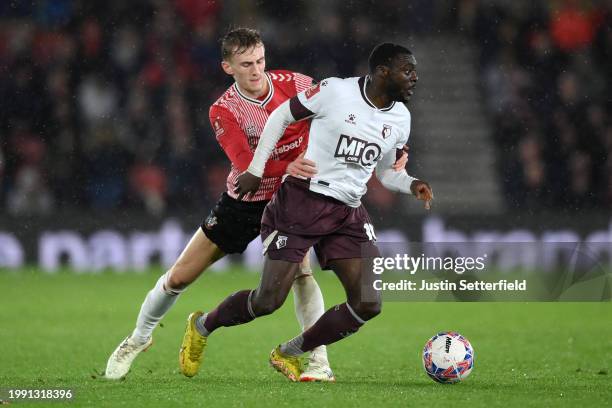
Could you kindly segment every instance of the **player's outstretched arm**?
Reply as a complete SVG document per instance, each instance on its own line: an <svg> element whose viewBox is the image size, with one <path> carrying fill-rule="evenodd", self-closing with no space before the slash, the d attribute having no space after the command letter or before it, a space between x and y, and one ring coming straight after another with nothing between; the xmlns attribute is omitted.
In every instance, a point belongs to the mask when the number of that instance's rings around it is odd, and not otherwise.
<svg viewBox="0 0 612 408"><path fill-rule="evenodd" d="M261 177L256 176L252 174L245 170L237 179L236 184L234 191L238 195L237 200L241 201L244 196L248 194L254 194L259 188L261 181Z"/></svg>
<svg viewBox="0 0 612 408"><path fill-rule="evenodd" d="M255 193L259 188L266 164L277 143L282 136L287 126L296 121L293 116L290 109L289 101L286 101L273 111L269 117L263 130L252 160L246 172L240 175L237 180L235 191L238 195L238 200L241 200L245 195Z"/></svg>

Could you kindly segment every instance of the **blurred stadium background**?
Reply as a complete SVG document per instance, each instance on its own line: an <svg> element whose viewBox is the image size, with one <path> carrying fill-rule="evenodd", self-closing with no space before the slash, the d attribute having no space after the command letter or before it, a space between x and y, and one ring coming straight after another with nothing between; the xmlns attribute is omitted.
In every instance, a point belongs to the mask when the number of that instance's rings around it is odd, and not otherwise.
<svg viewBox="0 0 612 408"><path fill-rule="evenodd" d="M140 303L163 269L171 264L224 188L229 165L208 122L208 107L232 82L220 69L219 39L231 25L260 28L266 45L268 69L286 68L316 77L364 75L371 46L385 40L401 42L413 50L418 61L419 84L410 107L413 117L408 170L430 182L437 198L429 214L415 200L388 192L373 180L365 200L381 240L402 241L589 242L610 262L612 243L612 2L601 0L397 0L359 1L137 0L0 0L0 290L0 386L77 387L77 406L253 405L299 406L313 397L313 387L290 387L264 365L271 343L295 334L297 327L289 302L279 313L252 326L224 331L221 342L212 345L206 373L189 382L178 375L175 360L186 314L198 308L210 308L231 291L257 283L261 253L257 239L242 257L223 260L215 268L229 273L207 274L183 296L155 334L156 347L140 359L125 384L98 381L108 355L132 327ZM611 358L610 303L407 304L388 302L380 318L367 325L362 334L333 346L330 355L340 382L332 387L316 387L317 402L331 406L425 405L435 401L458 401L476 406L605 406L612 399L608 376ZM439 330L460 330L476 348L476 370L465 387L437 387L421 371L419 353L426 339ZM342 290L332 274L317 273L328 306L343 300ZM519 251L505 258L520 263L525 259ZM96 273L110 269L131 273Z"/></svg>
<svg viewBox="0 0 612 408"><path fill-rule="evenodd" d="M230 26L242 25L260 28L266 44L268 69L285 68L303 72L315 77L364 75L368 51L379 41L392 40L407 44L417 54L419 78L418 92L410 106L413 116L409 172L430 181L437 197L432 214L441 229L455 227L468 234L476 230L528 229L536 235L549 230L568 230L580 240L597 231L612 233L609 214L612 207L612 74L612 2L592 0L518 1L491 0L326 2L157 0L116 1L41 0L37 1L2 1L0 14L0 266L11 267L34 263L44 256L40 243L47 232L73 232L87 239L100 230L118 231L125 239L132 231L159 232L167 220L175 220L186 234L176 250L206 214L224 188L229 163L216 141L208 120L208 107L232 82L220 69L219 39ZM388 192L373 180L365 200L379 230L392 227L412 241L424 238L424 212L416 201ZM70 235L53 252L66 252L63 260L80 267L92 261L73 253ZM168 264L177 254L167 253L162 259Z"/></svg>
<svg viewBox="0 0 612 408"><path fill-rule="evenodd" d="M434 216L468 229L528 226L533 229L574 227L583 236L596 227L607 229L612 201L611 49L612 3L574 0L518 2L502 1L326 2L325 7L318 3L177 0L173 1L100 2L49 0L30 2L4 2L0 8L0 76L0 201L5 245L4 264L32 261L47 252L35 246L43 232L61 229L88 234L101 229L158 229L166 219L178 220L190 233L224 189L229 164L216 142L208 120L208 107L232 81L220 69L218 40L231 25L255 26L263 32L267 47L268 67L294 69L316 77L364 75L367 54L373 45L387 39L410 45L419 60L419 90L410 108L414 114L409 172L429 180L436 193ZM413 200L388 192L373 179L366 202L381 227L393 226L407 233L412 241L422 238L423 211ZM67 247L67 261L83 266L68 239L59 248ZM16 237L24 252L10 251L11 236ZM168 250L163 263L175 257Z"/></svg>

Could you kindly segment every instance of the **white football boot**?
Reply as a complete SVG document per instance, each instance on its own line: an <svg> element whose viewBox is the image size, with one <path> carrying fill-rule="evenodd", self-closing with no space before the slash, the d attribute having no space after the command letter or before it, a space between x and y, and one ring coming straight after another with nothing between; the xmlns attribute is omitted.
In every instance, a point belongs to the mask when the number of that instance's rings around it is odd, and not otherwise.
<svg viewBox="0 0 612 408"><path fill-rule="evenodd" d="M145 351L152 345L153 341L152 337L142 344L136 342L129 336L127 336L114 351L108 359L105 375L106 378L115 380L123 378L129 371L133 361L140 353Z"/></svg>
<svg viewBox="0 0 612 408"><path fill-rule="evenodd" d="M328 361L319 361L311 355L309 359L308 364L306 368L300 376L299 381L302 382L335 382L335 377L332 370L329 365Z"/></svg>

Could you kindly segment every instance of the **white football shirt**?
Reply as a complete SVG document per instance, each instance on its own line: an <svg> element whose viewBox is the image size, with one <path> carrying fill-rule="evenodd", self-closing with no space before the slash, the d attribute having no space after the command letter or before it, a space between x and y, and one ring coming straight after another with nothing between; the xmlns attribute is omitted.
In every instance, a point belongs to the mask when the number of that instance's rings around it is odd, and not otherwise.
<svg viewBox="0 0 612 408"><path fill-rule="evenodd" d="M292 112L305 108L303 112L312 118L308 145L305 158L314 161L317 167L317 175L311 179L309 190L335 198L352 207L357 207L361 204L360 200L367 190L366 184L371 177L378 161L392 150L402 148L407 142L410 134L411 116L409 111L403 103L392 103L388 108L378 109L368 99L365 92L367 77L343 78L329 78L298 94L297 97L302 106L296 108L294 103L291 107Z"/></svg>

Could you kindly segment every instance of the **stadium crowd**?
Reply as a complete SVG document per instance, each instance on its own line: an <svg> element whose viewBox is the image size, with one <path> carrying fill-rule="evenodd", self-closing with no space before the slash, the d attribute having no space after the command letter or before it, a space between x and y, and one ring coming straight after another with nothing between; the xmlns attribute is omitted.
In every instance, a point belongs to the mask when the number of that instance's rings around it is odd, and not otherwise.
<svg viewBox="0 0 612 408"><path fill-rule="evenodd" d="M469 29L480 48L479 67L488 110L493 122L494 134L498 149L498 163L507 202L513 208L602 209L612 207L612 75L612 3L570 0L560 1L504 2L466 2L462 23Z"/></svg>
<svg viewBox="0 0 612 408"><path fill-rule="evenodd" d="M80 207L94 209L141 208L154 215L177 209L205 208L223 191L229 164L216 142L208 118L208 107L232 82L220 69L218 40L229 24L258 25L266 42L269 68L286 67L320 78L364 72L360 55L388 34L408 34L430 32L444 26L471 33L482 50L479 64L499 152L500 173L511 207L539 206L610 207L612 203L612 126L610 122L611 65L611 9L588 2L562 1L554 2L532 1L527 9L516 6L515 2L456 0L451 25L441 24L432 1L420 0L399 8L394 0L358 2L328 1L325 12L311 2L278 2L171 0L149 0L92 2L65 0L43 0L35 2L0 2L0 209L9 214L47 214L58 208ZM403 31L382 32L376 28L383 26ZM233 21L236 9L244 19Z"/></svg>

